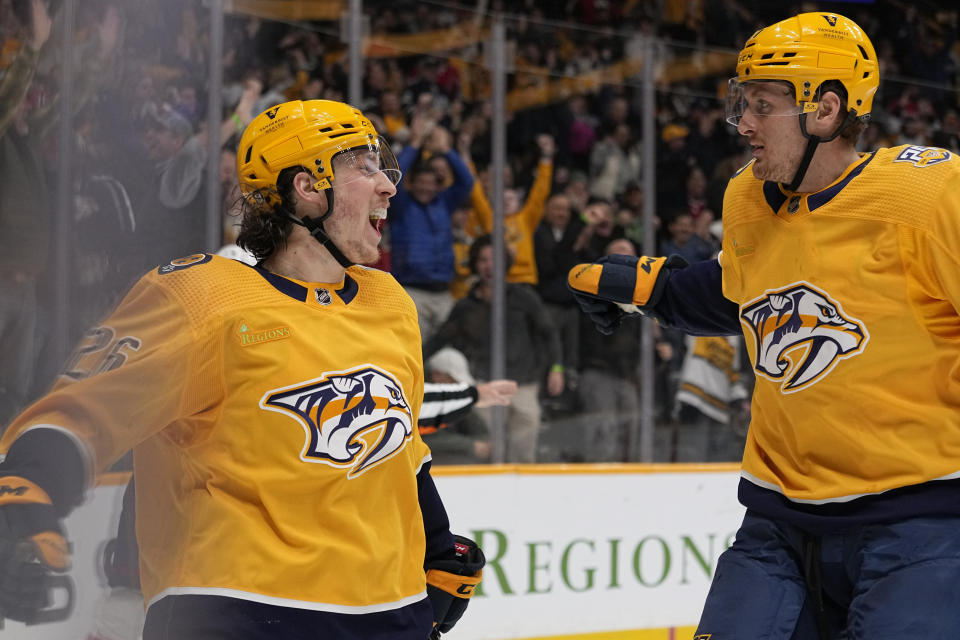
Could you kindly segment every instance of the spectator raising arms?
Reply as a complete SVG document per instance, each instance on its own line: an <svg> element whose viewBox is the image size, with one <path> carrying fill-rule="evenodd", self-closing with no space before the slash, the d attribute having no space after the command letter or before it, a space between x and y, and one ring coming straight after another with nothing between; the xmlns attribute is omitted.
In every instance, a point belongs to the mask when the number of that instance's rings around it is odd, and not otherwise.
<svg viewBox="0 0 960 640"><path fill-rule="evenodd" d="M410 142L397 159L405 177L392 201L390 220L391 246L391 271L416 304L422 337L425 341L446 318L453 304L449 287L454 275L454 244L451 216L468 194L474 182L469 169L452 147L450 133L418 113L410 125ZM424 152L445 157L453 174L453 185L441 190L440 177L425 163Z"/></svg>
<svg viewBox="0 0 960 640"><path fill-rule="evenodd" d="M554 139L546 134L539 134L537 140L540 160L536 172L536 177L527 199L521 208L517 189L507 188L504 193L504 222L507 247L513 258L513 262L506 276L507 282L536 285L538 281L537 268L534 253L534 233L543 215L544 205L550 192L553 169L553 158L556 151ZM489 234L493 232L493 210L479 182L474 185L471 195L471 202L484 230Z"/></svg>

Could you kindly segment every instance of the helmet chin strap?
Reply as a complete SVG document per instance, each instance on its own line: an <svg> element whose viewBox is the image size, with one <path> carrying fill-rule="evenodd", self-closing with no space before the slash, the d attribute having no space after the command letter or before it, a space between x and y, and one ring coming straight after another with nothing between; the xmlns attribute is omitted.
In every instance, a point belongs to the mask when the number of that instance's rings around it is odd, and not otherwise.
<svg viewBox="0 0 960 640"><path fill-rule="evenodd" d="M333 212L334 197L332 187L325 190L328 204L327 211L319 217L314 217L306 216L299 218L289 212L288 215L292 222L306 228L310 234L321 246L325 247L335 260L345 269L355 264L342 253L325 231L323 227L323 223Z"/></svg>
<svg viewBox="0 0 960 640"><path fill-rule="evenodd" d="M845 118L838 128L829 137L823 138L808 133L806 127L806 120L808 113L799 114L799 120L801 131L804 136L808 140L805 152L795 175L789 185L784 185L783 188L788 191L795 192L802 182L808 169L818 145L823 142L829 142L833 140L857 118L855 109L850 109Z"/></svg>

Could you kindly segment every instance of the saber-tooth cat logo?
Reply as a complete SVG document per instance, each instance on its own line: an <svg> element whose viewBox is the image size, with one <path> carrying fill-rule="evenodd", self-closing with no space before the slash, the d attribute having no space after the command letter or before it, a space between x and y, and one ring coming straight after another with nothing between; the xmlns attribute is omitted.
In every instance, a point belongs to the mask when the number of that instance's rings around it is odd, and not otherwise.
<svg viewBox="0 0 960 640"><path fill-rule="evenodd" d="M307 438L301 457L304 461L328 464L334 467L348 469L347 478L353 478L398 453L411 438L413 421L411 410L400 385L392 375L368 363L351 370L327 373L319 378L280 389L268 391L259 403L262 409L283 413L298 421L304 428Z"/></svg>
<svg viewBox="0 0 960 640"><path fill-rule="evenodd" d="M869 338L866 327L858 320L845 314L840 304L831 299L829 295L804 282L798 282L777 290L771 290L743 307L740 318L750 329L755 339L756 358L755 369L758 374L771 380L783 381L781 392L790 393L809 387L825 377L841 360L861 353Z"/></svg>

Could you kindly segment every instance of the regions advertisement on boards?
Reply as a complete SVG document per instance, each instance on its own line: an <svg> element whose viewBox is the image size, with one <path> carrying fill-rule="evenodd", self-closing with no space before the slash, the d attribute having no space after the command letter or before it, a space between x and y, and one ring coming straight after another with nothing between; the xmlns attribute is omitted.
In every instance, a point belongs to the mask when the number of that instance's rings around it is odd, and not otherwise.
<svg viewBox="0 0 960 640"><path fill-rule="evenodd" d="M433 472L454 532L471 537L481 545L487 558L484 578L465 615L450 636L456 640L596 639L653 640L688 637L696 623L720 553L731 543L744 511L736 501L737 471L731 466L637 465L585 465L569 466L531 465L527 466L435 467ZM104 545L115 533L126 475L93 490L87 502L67 518L66 526L73 548L73 566L52 591L51 613L32 626L6 620L0 636L28 640L83 640L95 622L94 617L107 590L101 564Z"/></svg>

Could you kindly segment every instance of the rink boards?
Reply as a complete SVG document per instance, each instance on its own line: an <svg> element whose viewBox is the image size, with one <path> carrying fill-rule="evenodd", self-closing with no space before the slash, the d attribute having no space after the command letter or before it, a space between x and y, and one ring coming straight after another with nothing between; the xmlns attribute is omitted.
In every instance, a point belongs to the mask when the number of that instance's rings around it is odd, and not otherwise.
<svg viewBox="0 0 960 640"><path fill-rule="evenodd" d="M736 501L737 469L732 465L506 465L434 468L433 474L448 511L453 531L476 539L489 559L481 589L473 599L468 612L451 636L459 640L668 640L691 637L720 552L730 544L744 511ZM25 627L10 621L0 635L26 640L65 640L83 637L105 585L99 565L102 546L114 533L126 474L116 474L105 478L84 506L73 513L66 524L74 545L74 565L70 575L76 586L73 611L66 620ZM67 600L62 592L56 594L57 606Z"/></svg>

